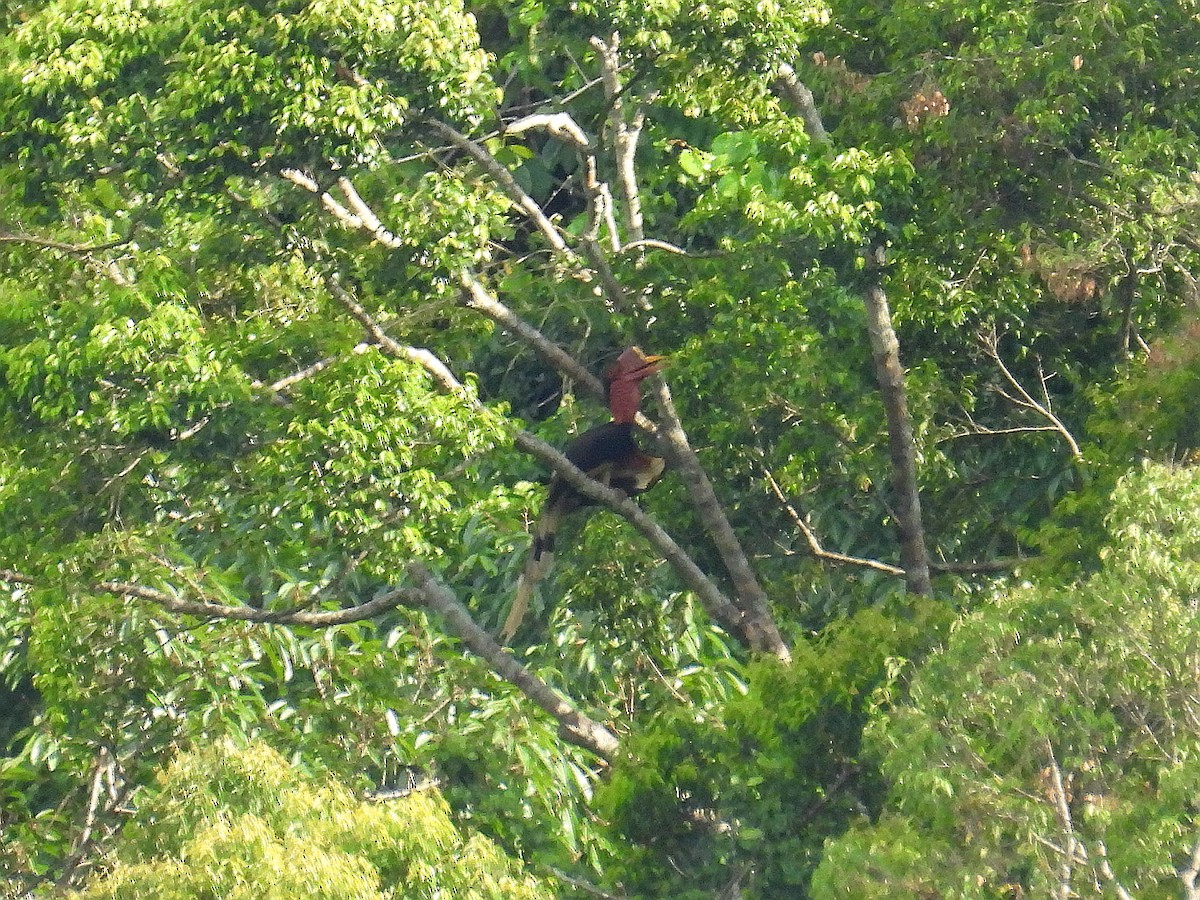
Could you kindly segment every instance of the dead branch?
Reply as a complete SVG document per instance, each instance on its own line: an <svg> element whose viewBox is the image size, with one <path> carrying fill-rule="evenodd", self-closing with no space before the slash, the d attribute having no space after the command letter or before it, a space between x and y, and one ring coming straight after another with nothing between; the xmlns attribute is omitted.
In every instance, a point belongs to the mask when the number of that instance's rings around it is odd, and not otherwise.
<svg viewBox="0 0 1200 900"><path fill-rule="evenodd" d="M998 393L1019 407L1031 410L1051 423L1049 427L1061 435L1068 445L1073 458L1078 460L1083 458L1079 445L1064 424L1053 411L1048 388L1049 379L1039 363L1038 372L1042 396L1042 401L1037 400L1021 383L1011 371L1000 356L998 346L998 335L993 331L979 336L979 342L986 355L990 357L997 366L1005 380L1016 393L1010 393L1000 388L996 389Z"/></svg>
<svg viewBox="0 0 1200 900"><path fill-rule="evenodd" d="M573 705L524 667L487 632L474 622L467 610L448 588L436 581L431 572L420 563L413 563L407 568L424 605L441 615L453 633L473 652L488 663L495 673L518 688L536 704L559 722L559 734L564 740L588 750L605 759L612 760L619 748L619 741L606 727L579 712Z"/></svg>

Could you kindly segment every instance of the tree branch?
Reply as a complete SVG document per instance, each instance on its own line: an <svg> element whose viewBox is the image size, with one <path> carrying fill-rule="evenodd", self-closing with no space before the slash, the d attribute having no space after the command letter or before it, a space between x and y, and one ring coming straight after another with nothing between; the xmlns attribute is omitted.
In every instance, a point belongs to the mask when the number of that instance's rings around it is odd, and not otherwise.
<svg viewBox="0 0 1200 900"><path fill-rule="evenodd" d="M801 81L791 65L783 62L778 69L777 87L796 108L805 126L805 130L811 139L822 144L830 145L830 138L823 125L823 121L811 90Z"/></svg>
<svg viewBox="0 0 1200 900"><path fill-rule="evenodd" d="M806 540L812 555L817 558L833 562L856 565L897 576L902 576L906 573L903 568L872 559L857 557L825 550L814 533L799 513L787 499L780 486L770 471L764 466L759 465L772 491Z"/></svg>
<svg viewBox="0 0 1200 900"><path fill-rule="evenodd" d="M553 249L569 257L573 257L574 253L567 245L558 229L546 216L539 205L517 182L510 172L491 155L484 147L445 123L435 120L428 120L428 126L457 149L471 157L529 219L542 234Z"/></svg>
<svg viewBox="0 0 1200 900"><path fill-rule="evenodd" d="M662 414L659 432L660 440L684 482L700 520L712 540L733 583L737 605L745 615L751 638L751 646L773 654L785 662L790 661L790 652L771 615L768 600L697 456L691 447L674 406L668 385L660 374L647 379Z"/></svg>
<svg viewBox="0 0 1200 900"><path fill-rule="evenodd" d="M711 616L757 651L778 652L758 623L733 604L664 530L635 503L622 493L611 489L591 478L552 446L528 432L513 429L514 445L541 461L578 491L626 520L648 540L688 587L695 592ZM476 411L490 416L490 411L459 382L444 363L428 350L404 345L387 335L383 329L333 277L327 280L334 294L364 326L375 340L386 352L416 363L424 368L446 392L456 395Z"/></svg>
<svg viewBox="0 0 1200 900"><path fill-rule="evenodd" d="M518 688L536 704L559 722L559 733L565 740L610 761L619 749L618 739L604 726L579 712L575 707L523 666L472 619L468 611L448 588L436 581L430 571L421 563L413 563L407 568L424 605L438 613L445 619L451 631L475 654L486 661L498 675Z"/></svg>
<svg viewBox="0 0 1200 900"><path fill-rule="evenodd" d="M1048 378L1039 366L1039 376L1044 402L1038 402L1018 380L1001 358L998 348L998 338L995 332L980 336L980 343L985 352L996 364L1008 384L1017 392L1015 396L997 388L997 392L1018 406L1031 410L1049 421L1052 429L1060 434L1067 443L1073 458L1077 460L1082 459L1081 449L1062 421L1053 412L1047 384Z"/></svg>
<svg viewBox="0 0 1200 900"><path fill-rule="evenodd" d="M561 735L567 740L610 760L618 749L617 739L602 725L581 714L564 698L556 693L501 648L491 636L475 623L466 609L448 589L435 581L431 572L421 563L411 563L408 569L415 586L392 589L373 599L342 610L314 612L308 611L274 611L181 599L162 590L125 582L107 581L95 585L96 590L150 601L172 612L204 618L318 627L330 627L371 618L402 605L432 609L443 616L449 628L468 648L486 661L498 675L516 687L559 722Z"/></svg>
<svg viewBox="0 0 1200 900"><path fill-rule="evenodd" d="M328 627L369 619L402 605L412 605L421 599L412 597L412 589L394 589L363 603L339 610L321 611L289 610L267 610L246 606L233 606L202 601L186 600L157 589L122 581L103 581L94 586L96 590L121 596L138 598L153 602L172 612L202 618L236 620L257 623Z"/></svg>
<svg viewBox="0 0 1200 900"><path fill-rule="evenodd" d="M1198 882L1200 878L1200 836L1198 836L1192 848L1188 865L1179 872L1185 891L1185 900L1200 900L1200 886Z"/></svg>

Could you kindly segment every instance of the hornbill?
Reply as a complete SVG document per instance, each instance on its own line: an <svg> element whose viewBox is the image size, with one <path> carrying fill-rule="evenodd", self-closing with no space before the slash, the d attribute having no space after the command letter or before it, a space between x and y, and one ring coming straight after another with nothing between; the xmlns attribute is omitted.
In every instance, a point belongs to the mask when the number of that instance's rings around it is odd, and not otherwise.
<svg viewBox="0 0 1200 900"><path fill-rule="evenodd" d="M636 346L623 352L603 376L612 420L588 430L571 441L563 451L567 459L595 480L632 497L644 492L661 478L665 468L664 459L642 453L634 439L634 423L640 404L640 381L661 371L662 356L647 356ZM501 640L507 642L516 633L527 610L534 586L548 573L553 563L555 536L559 524L566 515L596 502L577 491L555 473L551 479L546 503L534 529L532 546L523 571L519 578L513 602L500 634Z"/></svg>

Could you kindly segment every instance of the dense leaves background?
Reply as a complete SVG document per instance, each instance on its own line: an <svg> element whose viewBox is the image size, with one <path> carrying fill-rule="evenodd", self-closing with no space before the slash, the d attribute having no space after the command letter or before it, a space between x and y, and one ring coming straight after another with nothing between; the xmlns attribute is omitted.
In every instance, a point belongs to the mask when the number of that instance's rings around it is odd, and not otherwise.
<svg viewBox="0 0 1200 900"><path fill-rule="evenodd" d="M6 3L0 73L0 719L4 892L68 889L116 897L127 883L181 898L219 889L180 860L240 840L247 867L225 870L219 891L256 893L254 867L298 843L326 855L303 880L329 896L420 895L440 878L488 897L576 892L601 889L618 896L845 896L1196 893L1194 604L1197 333L1200 177L1195 4L884 3L227 2ZM607 511L567 523L556 568L513 652L518 662L622 740L611 765L575 745L440 614L414 604L328 629L181 614L153 597L280 613L347 609L413 583L412 562L427 565L485 630L502 622L542 496L543 469L513 445L523 427L556 445L606 416L587 388L470 300L464 278L595 373L632 342L673 358L666 377L689 438L792 646L792 664L752 657L632 527ZM904 363L935 596L904 595L885 419L864 327L863 292L876 284L888 293ZM738 589L682 474L671 474L643 505L722 590ZM211 791L222 816L155 838L154 810L195 802L186 785L245 778L247 788ZM420 808L356 807L349 794L426 772ZM429 849L363 848L359 828L401 837L408 814L443 835ZM277 752L307 773L273 798L260 773L281 766ZM417 350L430 352L466 385L448 393ZM344 828L314 813L328 794ZM866 266L867 247L886 249L883 269Z"/></svg>

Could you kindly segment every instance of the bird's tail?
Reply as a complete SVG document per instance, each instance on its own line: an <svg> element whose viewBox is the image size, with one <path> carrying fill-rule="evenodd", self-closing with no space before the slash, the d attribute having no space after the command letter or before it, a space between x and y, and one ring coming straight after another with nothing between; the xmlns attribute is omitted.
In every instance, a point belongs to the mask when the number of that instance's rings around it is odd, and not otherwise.
<svg viewBox="0 0 1200 900"><path fill-rule="evenodd" d="M555 535L561 520L569 510L563 502L548 502L534 529L532 546L523 570L518 580L513 602L500 633L501 642L506 643L516 634L527 611L534 587L547 575L553 566Z"/></svg>

